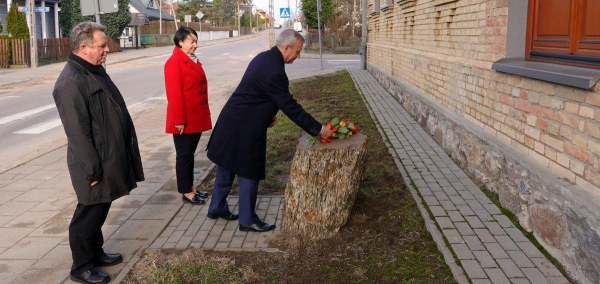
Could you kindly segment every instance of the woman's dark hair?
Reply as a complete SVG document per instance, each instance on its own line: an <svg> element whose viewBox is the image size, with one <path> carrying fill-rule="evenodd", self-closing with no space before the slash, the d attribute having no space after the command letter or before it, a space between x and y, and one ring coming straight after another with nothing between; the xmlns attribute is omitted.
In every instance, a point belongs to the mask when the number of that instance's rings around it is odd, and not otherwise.
<svg viewBox="0 0 600 284"><path fill-rule="evenodd" d="M182 27L178 29L174 36L173 40L176 46L180 48L181 48L181 45L179 43L180 41L184 41L190 34L193 34L197 38L198 36L195 30L189 27Z"/></svg>

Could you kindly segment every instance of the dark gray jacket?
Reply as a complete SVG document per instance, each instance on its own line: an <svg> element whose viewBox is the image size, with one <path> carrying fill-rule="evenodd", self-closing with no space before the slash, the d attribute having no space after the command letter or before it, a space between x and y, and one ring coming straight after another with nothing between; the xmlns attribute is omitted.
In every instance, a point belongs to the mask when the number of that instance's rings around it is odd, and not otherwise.
<svg viewBox="0 0 600 284"><path fill-rule="evenodd" d="M104 77L110 88L104 87L89 71L73 60L69 59L55 85L53 95L68 141L67 156L67 162L72 182L79 203L86 205L110 202L127 194L137 186L136 182L143 181L144 177L135 129L130 121L130 128L123 125L123 115L122 111L127 112L122 96L108 75ZM96 180L100 180L98 184L93 187L89 184Z"/></svg>

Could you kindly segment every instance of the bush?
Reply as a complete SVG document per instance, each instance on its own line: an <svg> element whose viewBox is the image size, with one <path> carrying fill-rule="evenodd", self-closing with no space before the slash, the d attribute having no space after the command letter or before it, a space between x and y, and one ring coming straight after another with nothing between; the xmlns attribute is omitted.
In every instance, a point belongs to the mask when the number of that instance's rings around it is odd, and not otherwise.
<svg viewBox="0 0 600 284"><path fill-rule="evenodd" d="M14 39L28 39L30 36L26 18L25 14L18 11L18 6L16 2L12 2L9 12L6 19L7 23L7 30L10 35Z"/></svg>

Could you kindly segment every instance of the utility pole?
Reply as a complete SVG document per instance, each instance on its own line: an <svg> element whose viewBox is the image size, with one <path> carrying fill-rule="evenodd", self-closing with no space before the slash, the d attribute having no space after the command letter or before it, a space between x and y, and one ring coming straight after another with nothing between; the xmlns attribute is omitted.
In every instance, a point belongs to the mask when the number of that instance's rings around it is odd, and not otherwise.
<svg viewBox="0 0 600 284"><path fill-rule="evenodd" d="M362 26L361 37L361 60L360 67L362 70L366 70L366 64L367 34L367 24L366 15L367 5L366 0L361 0L362 5L361 18L362 16L361 22Z"/></svg>
<svg viewBox="0 0 600 284"><path fill-rule="evenodd" d="M158 7L159 15L159 34L163 35L162 34L162 11L161 13L162 1L160 0L158 0L158 4L159 8ZM176 23L176 19L174 19L175 21Z"/></svg>
<svg viewBox="0 0 600 284"><path fill-rule="evenodd" d="M34 0L30 0L29 3L29 10L31 22L30 29L30 58L31 62L30 63L32 68L36 68L38 67L38 63L37 40L36 22L35 11L35 2Z"/></svg>
<svg viewBox="0 0 600 284"><path fill-rule="evenodd" d="M101 0L94 0L95 10L95 19L96 23L100 24L101 23L100 19L100 15L99 2L97 2ZM33 0L30 0L30 2L33 2Z"/></svg>
<svg viewBox="0 0 600 284"><path fill-rule="evenodd" d="M269 13L270 17L269 21L270 25L269 30L269 48L271 48L275 45L274 24L274 5L273 1L275 0L269 0Z"/></svg>
<svg viewBox="0 0 600 284"><path fill-rule="evenodd" d="M321 0L317 0L318 27L319 42L320 60L320 64L321 70L323 70L322 55L322 48L321 31L320 18L321 4ZM367 0L362 0L365 1Z"/></svg>

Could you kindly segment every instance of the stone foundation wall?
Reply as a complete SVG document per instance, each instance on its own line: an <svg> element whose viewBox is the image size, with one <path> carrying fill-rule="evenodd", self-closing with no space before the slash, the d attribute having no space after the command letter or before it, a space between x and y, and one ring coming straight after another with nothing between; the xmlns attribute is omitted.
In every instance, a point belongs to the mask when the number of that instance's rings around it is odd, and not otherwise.
<svg viewBox="0 0 600 284"><path fill-rule="evenodd" d="M586 189L571 183L537 161L508 145L473 121L468 120L428 97L421 90L399 79L399 74L391 74L371 63L367 68L377 79L402 105L415 119L445 150L459 165L475 179L484 184L487 189L497 194L502 206L517 216L520 224L528 231L533 232L540 243L557 259L562 263L572 278L582 283L596 283L600 277L600 197ZM414 71L410 76L414 76L419 72Z"/></svg>

